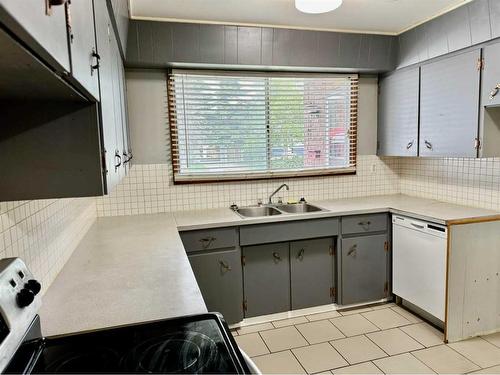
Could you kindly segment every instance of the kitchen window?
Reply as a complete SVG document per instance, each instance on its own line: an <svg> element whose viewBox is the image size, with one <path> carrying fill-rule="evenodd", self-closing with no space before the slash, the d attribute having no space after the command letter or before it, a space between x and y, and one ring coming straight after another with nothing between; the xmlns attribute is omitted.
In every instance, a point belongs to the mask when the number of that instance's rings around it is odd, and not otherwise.
<svg viewBox="0 0 500 375"><path fill-rule="evenodd" d="M218 72L174 70L168 75L168 97L174 181L178 183L189 182L256 179L350 173L355 173L356 167L358 80L358 75Z"/></svg>

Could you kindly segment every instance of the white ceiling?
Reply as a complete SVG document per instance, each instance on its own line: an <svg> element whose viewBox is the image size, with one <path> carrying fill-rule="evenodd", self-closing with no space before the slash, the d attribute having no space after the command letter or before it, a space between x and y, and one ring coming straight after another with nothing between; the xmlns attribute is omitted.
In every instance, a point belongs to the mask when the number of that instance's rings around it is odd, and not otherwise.
<svg viewBox="0 0 500 375"><path fill-rule="evenodd" d="M340 8L332 12L318 15L312 15L301 13L294 8L294 0L129 0L131 17L137 19L149 19L192 22L269 26L319 30L379 33L395 35L466 3L471 0L345 0Z"/></svg>

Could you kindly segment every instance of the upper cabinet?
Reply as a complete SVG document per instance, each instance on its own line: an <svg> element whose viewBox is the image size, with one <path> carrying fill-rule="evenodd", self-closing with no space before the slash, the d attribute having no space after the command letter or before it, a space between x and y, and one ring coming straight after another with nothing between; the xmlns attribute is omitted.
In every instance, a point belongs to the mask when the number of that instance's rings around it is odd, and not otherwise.
<svg viewBox="0 0 500 375"><path fill-rule="evenodd" d="M72 0L68 5L68 13L71 20L68 31L71 54L71 71L74 78L79 83L92 95L94 99L99 100L99 91L98 70L100 62L100 57L97 52L94 25L94 12L92 0Z"/></svg>
<svg viewBox="0 0 500 375"><path fill-rule="evenodd" d="M70 71L70 57L68 49L68 40L66 26L65 5L50 5L59 3L57 1L49 0L0 0L0 23L5 25L9 29L23 42L31 47L37 55L54 67L57 72Z"/></svg>
<svg viewBox="0 0 500 375"><path fill-rule="evenodd" d="M48 6L62 1L40 0L0 0L0 109L3 115L0 130L0 201L90 196L108 194L126 173L131 157L128 136L123 60L112 14L105 0L62 0L63 5Z"/></svg>
<svg viewBox="0 0 500 375"><path fill-rule="evenodd" d="M476 157L478 153L478 124L480 80L480 67L481 51L478 49L427 64L422 66L421 71L420 133L420 156L451 157Z"/></svg>
<svg viewBox="0 0 500 375"><path fill-rule="evenodd" d="M417 67L406 70L396 72L380 78L379 85L378 135L377 152L380 156L418 156L419 97L420 69Z"/></svg>

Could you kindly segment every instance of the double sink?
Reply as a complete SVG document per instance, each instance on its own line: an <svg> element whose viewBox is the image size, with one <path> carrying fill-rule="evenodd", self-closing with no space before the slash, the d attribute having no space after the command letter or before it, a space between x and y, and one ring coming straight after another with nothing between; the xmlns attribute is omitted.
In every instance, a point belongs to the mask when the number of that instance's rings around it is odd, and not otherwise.
<svg viewBox="0 0 500 375"><path fill-rule="evenodd" d="M325 211L325 210L316 206L304 202L300 202L302 203L290 204L262 205L256 206L237 208L232 209L243 218L254 217L262 217L279 215L286 214L298 214Z"/></svg>

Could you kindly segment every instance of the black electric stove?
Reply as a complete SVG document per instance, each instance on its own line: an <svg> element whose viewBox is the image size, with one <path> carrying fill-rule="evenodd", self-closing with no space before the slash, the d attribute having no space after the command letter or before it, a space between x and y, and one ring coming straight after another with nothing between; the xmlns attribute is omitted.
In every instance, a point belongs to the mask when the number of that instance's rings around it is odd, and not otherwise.
<svg viewBox="0 0 500 375"><path fill-rule="evenodd" d="M51 338L42 338L26 341L21 346L6 369L6 373L151 373L204 374L240 374L251 373L225 323L218 314L204 314L97 331ZM32 329L36 329L36 321Z"/></svg>
<svg viewBox="0 0 500 375"><path fill-rule="evenodd" d="M182 317L81 333L52 337L42 337L39 318L36 312L40 306L39 285L21 260L15 258L0 261L0 371L7 373L26 374L59 373L69 374L74 373L86 374L125 373L229 374L248 374L258 372L251 361L240 351L225 322L220 314L214 313Z"/></svg>

